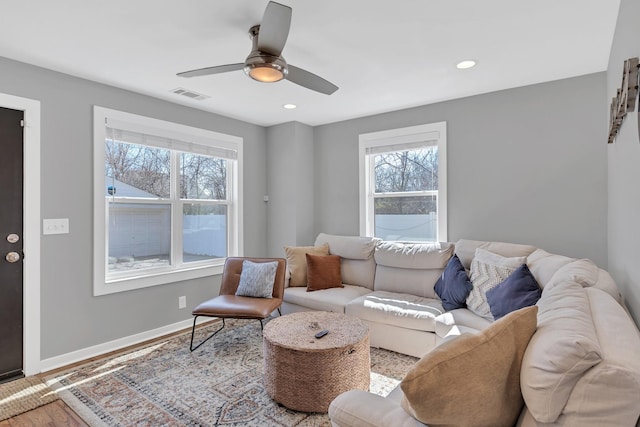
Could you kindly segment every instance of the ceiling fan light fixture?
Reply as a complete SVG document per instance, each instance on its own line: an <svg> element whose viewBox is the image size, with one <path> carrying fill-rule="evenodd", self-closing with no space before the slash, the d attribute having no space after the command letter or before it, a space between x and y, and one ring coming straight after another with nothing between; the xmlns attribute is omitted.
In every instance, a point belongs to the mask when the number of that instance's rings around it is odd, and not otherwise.
<svg viewBox="0 0 640 427"><path fill-rule="evenodd" d="M286 61L280 56L275 56L255 50L250 53L245 62L244 72L253 79L260 82L276 82L286 78L288 71Z"/></svg>
<svg viewBox="0 0 640 427"><path fill-rule="evenodd" d="M287 69L276 63L254 63L252 64L247 64L244 68L245 73L253 79L260 82L276 82L285 78Z"/></svg>

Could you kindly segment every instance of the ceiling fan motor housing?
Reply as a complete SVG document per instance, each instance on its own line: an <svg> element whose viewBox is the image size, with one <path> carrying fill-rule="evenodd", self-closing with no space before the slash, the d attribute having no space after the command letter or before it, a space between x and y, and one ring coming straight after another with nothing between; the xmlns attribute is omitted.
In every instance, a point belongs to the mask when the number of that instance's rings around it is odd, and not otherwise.
<svg viewBox="0 0 640 427"><path fill-rule="evenodd" d="M276 82L285 78L288 73L287 65L283 58L270 55L257 51L252 51L250 55L246 58L244 69L245 73L255 80L262 82Z"/></svg>
<svg viewBox="0 0 640 427"><path fill-rule="evenodd" d="M260 51L257 46L258 42L258 37L260 25L252 26L249 32L252 42L252 50L245 61L244 72L255 80L262 82L276 82L285 78L288 73L287 64L283 57L273 55Z"/></svg>

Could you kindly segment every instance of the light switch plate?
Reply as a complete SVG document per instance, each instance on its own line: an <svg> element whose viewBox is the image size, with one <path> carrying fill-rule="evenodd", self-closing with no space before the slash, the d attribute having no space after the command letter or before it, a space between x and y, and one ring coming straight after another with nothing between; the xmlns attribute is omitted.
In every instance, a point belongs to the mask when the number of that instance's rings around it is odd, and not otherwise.
<svg viewBox="0 0 640 427"><path fill-rule="evenodd" d="M59 219L43 219L43 235L54 234L69 234L69 218L61 218Z"/></svg>

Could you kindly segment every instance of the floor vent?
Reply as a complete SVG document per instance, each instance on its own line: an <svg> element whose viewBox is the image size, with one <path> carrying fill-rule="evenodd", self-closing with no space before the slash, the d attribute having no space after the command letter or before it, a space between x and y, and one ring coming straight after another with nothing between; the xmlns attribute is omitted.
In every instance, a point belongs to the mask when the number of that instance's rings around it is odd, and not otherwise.
<svg viewBox="0 0 640 427"><path fill-rule="evenodd" d="M196 100L203 100L209 98L209 96L191 91L184 88L178 88L171 90L171 92L180 95Z"/></svg>

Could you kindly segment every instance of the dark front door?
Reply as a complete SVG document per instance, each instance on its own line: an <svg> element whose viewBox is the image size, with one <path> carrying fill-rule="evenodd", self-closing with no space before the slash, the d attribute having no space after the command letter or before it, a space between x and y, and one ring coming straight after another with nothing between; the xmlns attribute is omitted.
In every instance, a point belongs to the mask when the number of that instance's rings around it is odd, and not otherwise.
<svg viewBox="0 0 640 427"><path fill-rule="evenodd" d="M23 225L23 124L24 112L0 107L0 382L23 375Z"/></svg>

